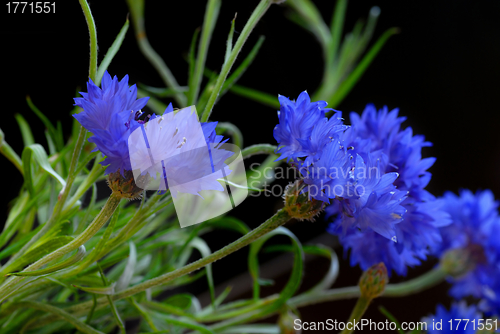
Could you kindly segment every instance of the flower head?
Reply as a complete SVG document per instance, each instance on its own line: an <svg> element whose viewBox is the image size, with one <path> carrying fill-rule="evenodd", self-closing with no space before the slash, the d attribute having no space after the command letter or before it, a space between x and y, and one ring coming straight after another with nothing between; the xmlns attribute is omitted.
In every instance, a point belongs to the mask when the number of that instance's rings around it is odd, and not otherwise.
<svg viewBox="0 0 500 334"><path fill-rule="evenodd" d="M308 94L305 90L299 96L295 102L283 96L279 95L280 109L278 113L279 122L274 129L274 137L279 144L277 152L281 155L279 159L290 159L298 163L300 158L305 158L305 164L308 165L318 157L324 146L334 138L338 137L338 134L346 129L342 122L341 114L339 111L329 119L325 116L325 112L334 110L326 107L327 103L324 101L311 102Z"/></svg>
<svg viewBox="0 0 500 334"><path fill-rule="evenodd" d="M488 190L480 191L475 194L468 190L462 190L458 196L448 191L443 197L445 204L444 208L449 214L453 222L449 225L441 228L442 243L435 248L436 255L440 256L449 250L459 249L467 252L474 263L473 269L463 276L453 279L453 285L450 291L451 296L459 299L469 295L483 300L480 305L485 312L498 315L500 311L500 247L498 241L498 236L500 232L500 217L498 213L498 202L494 200L492 192Z"/></svg>
<svg viewBox="0 0 500 334"><path fill-rule="evenodd" d="M484 319L475 305L467 306L465 300L457 303L453 303L448 311L443 305L438 305L436 309L436 313L423 319L427 322L427 333L432 334L458 333L469 334L473 334L476 332L477 326L473 325L478 323L478 320ZM435 325L440 322L442 324L440 328ZM468 321L459 321L456 319L467 319ZM449 320L452 320L452 326L450 326Z"/></svg>
<svg viewBox="0 0 500 334"><path fill-rule="evenodd" d="M400 275L406 275L408 266L418 265L421 260L425 260L431 248L439 244L441 240L439 228L450 223L448 214L442 210L443 202L436 199L424 189L432 176L427 170L434 162L434 158L422 159L421 148L431 145L421 136L413 136L411 127L401 130L401 125L406 118L398 117L398 109L390 111L385 107L378 112L373 105L368 105L361 116L355 113L350 114L352 125L341 137L346 145L352 147L351 151L367 161L376 159L378 172L382 175L380 182L381 186L373 188L374 182L367 179L365 183L368 189L378 189L377 194L381 200L388 205L375 206L375 214L385 211L378 208L385 208L386 213L390 213L389 208L393 205L392 211L395 215L379 216L380 222L375 225L383 231L374 229L378 234L368 231L363 235L358 231L346 231L345 216L341 214L354 205L344 202L348 207L332 205L326 209L327 215L340 217L332 224L329 231L339 236L346 252L351 249L351 264L358 264L364 269L379 262L384 262L389 271L393 270ZM396 188L400 195L393 195L392 200L386 202L382 200L390 198L388 194L393 194ZM370 215L366 215L367 222L376 220ZM401 217L391 224L389 218ZM370 204L378 204L373 196ZM381 195L384 186L387 186L385 195ZM386 238L392 233L395 238ZM339 226L344 226L341 233ZM395 199L400 199L396 204Z"/></svg>
<svg viewBox="0 0 500 334"><path fill-rule="evenodd" d="M101 151L107 158L100 164L107 167L105 174L113 173L119 170L123 174L125 170L131 170L128 148L127 147L127 140L131 132L135 130L139 125L136 115L146 104L149 98L142 98L137 100L137 89L135 85L129 87L127 75L120 82L116 76L112 78L106 70L102 80L101 88L97 87L90 79L87 85L87 93L80 93L83 97L79 98L75 98L75 105L84 109L81 113L73 115L79 123L94 135L88 140L96 144L96 150Z"/></svg>
<svg viewBox="0 0 500 334"><path fill-rule="evenodd" d="M94 134L88 140L96 144L96 149L102 152L106 157L101 164L107 166L106 173L110 175L110 185L115 192L117 182L111 180L122 180L116 173L120 173L122 177L127 176L121 183L128 185L131 177L135 180L132 186L147 189L154 188L164 190L171 189L174 198L178 191L197 195L202 190L225 190L218 180L222 176L214 172L224 169L226 176L231 172L225 164L226 159L234 154L230 151L219 148L224 142L222 136L216 134L215 129L217 123L199 123L194 107L175 112L170 103L162 115L150 114L143 120L138 119L142 114L139 110L144 107L148 98L137 99L137 90L135 85L128 87L128 75L119 81L116 77L112 78L106 71L102 81L102 88L98 87L90 80L87 86L89 92L80 94L84 97L75 99L75 104L83 108L83 112L74 115L81 125ZM131 198L137 197L134 192Z"/></svg>

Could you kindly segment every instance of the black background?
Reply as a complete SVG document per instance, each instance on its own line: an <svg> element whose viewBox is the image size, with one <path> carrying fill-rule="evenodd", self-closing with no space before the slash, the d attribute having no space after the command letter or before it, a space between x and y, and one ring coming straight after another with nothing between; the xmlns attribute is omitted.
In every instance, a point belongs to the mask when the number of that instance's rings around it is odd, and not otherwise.
<svg viewBox="0 0 500 334"><path fill-rule="evenodd" d="M400 108L400 115L409 118L404 124L413 127L415 133L424 135L434 146L425 150L424 156L437 156L437 162L431 169L433 177L428 189L437 196L448 190L456 192L461 188L480 189L490 188L498 196L500 192L500 155L498 95L499 90L500 58L500 1L437 1L421 2L369 0L351 2L348 7L345 29L350 32L358 18L366 17L371 6L378 5L382 10L374 37L378 36L391 27L401 27L401 34L391 38L354 89L338 107L347 116L350 111L361 112L366 104L372 102L379 107ZM0 125L8 142L21 155L22 139L14 118L14 113L20 113L28 120L35 133L35 139L44 145L43 125L26 106L25 96L30 95L34 103L53 121L61 120L67 136L71 128L70 112L77 87L83 90L88 76L89 41L85 20L77 1L62 1L58 0L55 14L7 14L7 6L0 7L1 19L0 27L2 90ZM311 35L285 18L286 6L274 5L262 19L242 51L245 56L260 35L265 35L266 39L257 58L239 83L275 95L280 94L294 98L303 90L315 91L322 76L322 54L319 46ZM202 24L206 1L148 1L146 7L146 28L151 44L167 63L181 85L186 85L187 67L184 57L188 50L193 31ZM232 122L242 129L245 139L245 146L265 142L274 143L272 131L277 121L275 110L228 93L214 108L211 120ZM121 77L129 73L131 83L141 82L153 86L162 86L161 80L137 48L131 26L123 45L109 69L110 73ZM222 6L208 55L207 66L217 71L222 64L226 38L232 18L237 11L236 37L258 1L226 1ZM128 10L124 1L90 1L96 22L101 60L125 21ZM418 296L397 300L378 300L375 304L383 304L402 321L414 321L433 311L437 300L447 304L445 284ZM280 200L275 198L246 199L233 213L254 228L275 212ZM346 319L355 301L322 304L315 308L304 308L301 315L304 321L323 321L327 318ZM14 198L22 182L21 176L5 159L0 158L2 169L2 214L5 219L8 201ZM237 273L245 271L245 250L216 263L214 267L216 281L221 282ZM323 232L328 223L320 219L315 223L290 224L290 228L304 241ZM338 286L354 284L361 271L343 261ZM208 235L210 247L215 250L233 240L236 235ZM328 23L334 8L334 1L315 1ZM306 280L319 279L322 270L309 267L306 271ZM373 319L384 319L374 306L366 316ZM431 263L410 272L411 277L431 267Z"/></svg>

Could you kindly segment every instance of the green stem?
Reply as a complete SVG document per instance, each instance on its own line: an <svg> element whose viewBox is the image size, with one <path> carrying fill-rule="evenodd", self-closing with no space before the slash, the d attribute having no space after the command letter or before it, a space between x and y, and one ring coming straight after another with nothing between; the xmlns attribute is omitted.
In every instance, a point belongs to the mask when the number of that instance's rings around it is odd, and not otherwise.
<svg viewBox="0 0 500 334"><path fill-rule="evenodd" d="M284 224L291 218L285 210L282 209L273 216L263 223L258 227L234 242L216 252L212 253L210 255L174 271L146 281L123 291L118 293L114 296L115 300L126 298L135 294L146 290L152 287L164 284L199 269L224 257L248 245L262 236Z"/></svg>
<svg viewBox="0 0 500 334"><path fill-rule="evenodd" d="M402 297L414 294L425 290L435 286L439 284L444 281L449 274L444 271L441 267L437 267L432 270L414 279L404 282L396 284L388 284L385 289L384 293L381 295L384 297Z"/></svg>
<svg viewBox="0 0 500 334"><path fill-rule="evenodd" d="M76 142L71 161L66 184L62 192L51 216L47 222L37 234L32 238L15 254L10 258L6 265L11 263L20 257L37 241L50 230L57 221L63 209L71 189L73 183L76 177L76 170L81 152L84 145L87 131L84 127L80 127L80 131ZM97 38L94 20L88 4L86 0L79 0L81 6L88 26L90 38L90 55L89 78L95 81L97 70Z"/></svg>
<svg viewBox="0 0 500 334"><path fill-rule="evenodd" d="M251 32L261 18L273 2L272 0L261 0L259 4L256 8L247 22L235 44L233 49L227 60L224 64L222 68L211 95L204 110L201 118L201 122L207 122L222 87L238 55Z"/></svg>
<svg viewBox="0 0 500 334"><path fill-rule="evenodd" d="M355 320L360 321L367 309L370 304L372 299L361 296L358 300L352 312L345 328L341 333L342 334L349 334L354 332L353 323ZM350 327L350 329L347 328Z"/></svg>
<svg viewBox="0 0 500 334"><path fill-rule="evenodd" d="M248 158L255 155L264 154L268 155L273 154L274 154L277 148L275 145L265 144L258 144L250 146L242 150L242 157L244 158Z"/></svg>
<svg viewBox="0 0 500 334"><path fill-rule="evenodd" d="M188 105L196 104L198 96L207 54L210 41L217 19L221 2L220 0L209 0L207 3L201 37L199 43L197 60L196 63L192 82L189 83L189 94L187 104Z"/></svg>
<svg viewBox="0 0 500 334"><path fill-rule="evenodd" d="M280 109L280 104L277 96L276 96L254 89L234 84L236 85L231 86L229 90L234 94L257 102L272 108L275 109Z"/></svg>
<svg viewBox="0 0 500 334"><path fill-rule="evenodd" d="M90 79L95 82L97 71L97 50L98 52L97 43L97 39L96 28L94 20L89 6L86 0L79 0L81 6L86 20L89 31L90 39L90 53L89 76Z"/></svg>
<svg viewBox="0 0 500 334"><path fill-rule="evenodd" d="M23 272L36 270L46 264L63 256L75 250L85 243L100 230L100 229L108 220L118 206L121 198L113 194L112 194L98 215L90 225L86 228L84 232L67 244L40 259L26 268ZM3 286L0 287L0 302L4 301L9 296L15 291L17 290L18 285L25 277L21 276L17 276L5 282Z"/></svg>
<svg viewBox="0 0 500 334"><path fill-rule="evenodd" d="M174 90L175 92L174 98L181 108L186 105L186 96L181 92L181 88L170 70L164 61L152 47L149 42L146 35L144 20L144 0L135 1L131 0L127 0L132 18L136 35L136 37L139 48L143 54L158 72L161 78L164 82L166 86Z"/></svg>
<svg viewBox="0 0 500 334"><path fill-rule="evenodd" d="M227 122L221 122L217 124L217 129L221 129L225 131L227 131L228 135L232 137L234 145L235 145L240 148L243 147L243 135L239 128L234 125L234 124Z"/></svg>
<svg viewBox="0 0 500 334"><path fill-rule="evenodd" d="M394 284L389 284L386 286L382 297L402 297L418 293L435 286L443 282L447 275L440 267L438 267L418 277L405 282ZM289 305L295 307L301 307L324 302L347 299L356 298L360 296L360 291L358 286L353 286L323 291L319 293L308 293L297 296L290 299Z"/></svg>
<svg viewBox="0 0 500 334"><path fill-rule="evenodd" d="M96 330L65 311L57 307L44 303L33 301L25 301L14 304L16 308L30 308L50 313L62 318L72 325L77 329L83 333L90 334L104 334L103 332Z"/></svg>
<svg viewBox="0 0 500 334"><path fill-rule="evenodd" d="M113 300L117 300L124 299L153 287L165 284L175 279L202 268L207 265L216 261L248 245L262 236L274 230L278 227L283 225L291 218L286 211L282 209L258 227L234 242L223 248L197 261L178 269L134 286L113 295ZM75 315L85 314L93 305L93 301L89 301L68 307L66 310ZM107 302L106 297L100 297L97 302L97 309L101 308L106 306ZM42 326L56 319L53 317L48 317L36 324Z"/></svg>
<svg viewBox="0 0 500 334"><path fill-rule="evenodd" d="M0 153L4 155L7 159L13 163L15 167L19 170L22 175L24 174L22 163L21 159L8 143L4 141L4 135L2 131L0 129Z"/></svg>

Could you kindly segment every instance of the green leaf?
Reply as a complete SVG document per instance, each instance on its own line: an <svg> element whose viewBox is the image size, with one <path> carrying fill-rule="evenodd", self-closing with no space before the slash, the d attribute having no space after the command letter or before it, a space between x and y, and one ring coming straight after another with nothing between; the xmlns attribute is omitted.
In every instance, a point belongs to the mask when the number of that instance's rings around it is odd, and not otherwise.
<svg viewBox="0 0 500 334"><path fill-rule="evenodd" d="M389 320L397 325L397 329L398 333L402 334L406 334L405 333L401 328L401 325L397 319L386 309L382 306L379 306L378 309L382 314L386 316Z"/></svg>
<svg viewBox="0 0 500 334"><path fill-rule="evenodd" d="M195 238L190 242L189 246L196 249L201 253L202 257L206 257L210 255L211 251L207 244L203 239L199 238ZM211 264L206 265L206 275L210 293L212 304L213 305L214 305L215 299L215 291Z"/></svg>
<svg viewBox="0 0 500 334"><path fill-rule="evenodd" d="M201 83L209 46L212 35L218 16L221 4L221 0L209 0L207 2L201 36L199 41L197 58L192 79L189 83L189 90L188 94L187 105L196 104Z"/></svg>
<svg viewBox="0 0 500 334"><path fill-rule="evenodd" d="M47 142L47 143L49 150L49 155L55 155L57 154L57 150L54 142L48 130L45 130L44 132Z"/></svg>
<svg viewBox="0 0 500 334"><path fill-rule="evenodd" d="M331 263L328 271L321 281L312 288L305 293L320 293L325 290L329 288L333 285L337 278L339 273L339 263L338 258L334 250L326 246L322 245L304 245L303 248L304 253L312 255L321 256L330 259ZM289 245L274 245L266 248L266 252L283 251L293 251L293 247Z"/></svg>
<svg viewBox="0 0 500 334"><path fill-rule="evenodd" d="M95 183L92 184L92 189L91 198L89 203L84 214L84 215L78 224L78 226L76 229L75 234L77 235L81 234L84 230L89 219L90 215L94 208L97 196L97 187ZM116 209L119 210L119 208Z"/></svg>
<svg viewBox="0 0 500 334"><path fill-rule="evenodd" d="M142 91L153 95L157 97L162 98L171 97L180 92L184 93L188 91L188 87L186 86L180 86L177 91L170 88L160 87L162 88L156 87L154 87L146 85L139 83L138 86Z"/></svg>
<svg viewBox="0 0 500 334"><path fill-rule="evenodd" d="M243 146L243 136L239 128L235 125L229 122L218 122L216 129L217 133L219 134L228 133L228 135L232 137L233 142L237 147L242 148Z"/></svg>
<svg viewBox="0 0 500 334"><path fill-rule="evenodd" d="M158 331L150 316L145 308L137 303L133 297L131 297L127 299L134 307L144 319L148 324L152 331Z"/></svg>
<svg viewBox="0 0 500 334"><path fill-rule="evenodd" d="M225 94L239 79L244 73L247 69L252 63L261 47L265 39L265 36L260 36L258 40L249 53L242 62L227 79L224 84L221 90L220 95L221 96Z"/></svg>
<svg viewBox="0 0 500 334"><path fill-rule="evenodd" d="M125 23L121 29L115 40L111 46L108 50L104 58L100 64L97 71L96 80L95 85L99 86L103 76L105 72L109 66L112 60L119 50L127 32L129 27L129 22L128 17Z"/></svg>
<svg viewBox="0 0 500 334"><path fill-rule="evenodd" d="M16 231L20 229L22 224L32 208L35 207L39 200L42 196L42 193L38 193L35 197L31 198L27 196L22 196L22 200L18 200L13 208L9 214L7 221L4 226L4 228L0 236L0 247L3 247L12 237Z"/></svg>
<svg viewBox="0 0 500 334"><path fill-rule="evenodd" d="M41 229L42 225L39 225L37 228L31 231L27 234L14 243L10 243L7 247L0 252L0 260L2 260L10 256L15 253L23 247L27 242L29 240Z"/></svg>
<svg viewBox="0 0 500 334"><path fill-rule="evenodd" d="M36 309L42 311L51 313L61 318L65 321L71 324L78 330L83 333L88 334L104 334L103 332L96 330L88 325L81 321L77 318L64 310L46 303L39 302L33 301L24 301L13 304L17 307L24 308L31 308Z"/></svg>
<svg viewBox="0 0 500 334"><path fill-rule="evenodd" d="M32 271L12 273L9 275L20 276L40 276L44 275L67 268L79 261L85 256L86 251L84 245L81 245L75 254L69 258L55 265L42 269Z"/></svg>
<svg viewBox="0 0 500 334"><path fill-rule="evenodd" d="M234 84L229 90L233 93L240 96L244 97L270 107L274 109L280 109L280 104L278 98L278 96L274 96L270 94L251 88L246 87L239 85Z"/></svg>
<svg viewBox="0 0 500 334"><path fill-rule="evenodd" d="M23 174L22 162L20 158L17 154L12 148L5 140L5 137L3 132L0 128L0 153L6 157L19 171Z"/></svg>
<svg viewBox="0 0 500 334"><path fill-rule="evenodd" d="M345 97L351 90L362 76L373 60L379 52L390 37L394 35L399 33L399 28L391 28L384 32L384 33L376 42L370 49L357 66L349 75L340 85L336 91L333 96L328 99L328 104L334 109Z"/></svg>
<svg viewBox="0 0 500 334"><path fill-rule="evenodd" d="M95 294L106 295L112 295L116 292L115 291L116 282L112 284L107 286L101 287L86 287L80 286L73 284L72 286L81 290L84 291Z"/></svg>
<svg viewBox="0 0 500 334"><path fill-rule="evenodd" d="M169 315L160 312L150 311L151 316L161 320L167 323L184 328L195 330L201 333L206 334L213 334L215 333L205 326L201 324L199 324L192 320L188 318L175 318ZM167 333L173 333L169 329L164 331L159 331L154 333L160 334Z"/></svg>
<svg viewBox="0 0 500 334"><path fill-rule="evenodd" d="M282 333L278 325L262 324L251 324L249 325L235 326L227 329L220 332L220 334L243 334L247 333L258 334L278 334Z"/></svg>
<svg viewBox="0 0 500 334"><path fill-rule="evenodd" d="M189 67L188 74L188 88L192 85L195 68L195 64L196 60L195 55L196 42L198 38L201 29L198 27L193 34L193 35L190 46L188 58ZM189 88L188 89L189 92Z"/></svg>
<svg viewBox="0 0 500 334"><path fill-rule="evenodd" d="M129 255L127 263L124 270L117 283L116 290L117 292L125 289L129 286L133 276L137 262L137 251L134 243L131 240L129 243Z"/></svg>
<svg viewBox="0 0 500 334"><path fill-rule="evenodd" d="M121 333L124 334L126 333L125 326L119 314L115 304L112 299L111 296L107 295L106 298L107 298L114 317L117 324L120 329ZM97 266L102 280L104 285L108 285L108 283L103 271L97 262Z"/></svg>
<svg viewBox="0 0 500 334"><path fill-rule="evenodd" d="M150 309L158 311L165 314L170 314L180 316L193 317L190 313L186 313L191 311L189 308L187 311L175 306L167 304L168 303L160 303L152 300L150 301L146 300L142 302L144 303L143 304Z"/></svg>
<svg viewBox="0 0 500 334"><path fill-rule="evenodd" d="M330 32L321 15L319 11L315 5L309 0L290 0L285 3L292 7L300 16L292 16L289 18L293 21L309 30L317 39L325 51L328 48L331 38Z"/></svg>
<svg viewBox="0 0 500 334"><path fill-rule="evenodd" d="M232 287L231 286L227 286L221 294L215 299L214 304L217 307L223 303L223 302L227 297L230 293L232 289Z"/></svg>
<svg viewBox="0 0 500 334"><path fill-rule="evenodd" d="M48 160L47 154L42 146L38 144L34 144L24 148L22 155L23 167L24 171L25 183L30 192L34 192L33 187L33 183L31 173L31 158L33 157L43 170L47 172L52 176L61 184L63 188L66 184L65 180L52 168Z"/></svg>
<svg viewBox="0 0 500 334"><path fill-rule="evenodd" d="M257 278L257 282L259 285L260 286L273 286L275 283L275 281L271 279Z"/></svg>
<svg viewBox="0 0 500 334"><path fill-rule="evenodd" d="M31 129L29 125L22 115L18 114L14 114L15 118L19 126L23 140L24 146L28 146L31 145L35 143Z"/></svg>
<svg viewBox="0 0 500 334"><path fill-rule="evenodd" d="M26 96L26 100L29 107L35 114L43 123L47 129L49 133L50 137L54 142L58 151L59 150L64 146L64 144L59 137L55 128L48 118L36 107L29 96Z"/></svg>
<svg viewBox="0 0 500 334"><path fill-rule="evenodd" d="M279 298L275 303L279 304L285 301L293 295L300 285L302 276L303 260L303 250L301 244L294 234L284 227L278 227L278 228L266 234L251 244L250 245L250 250L248 259L249 271L254 281L253 287L254 285L253 295L255 300L259 299L260 293L259 275L258 252L267 240L276 235L283 235L288 236L291 240L294 253L294 266L289 281L281 293Z"/></svg>
<svg viewBox="0 0 500 334"><path fill-rule="evenodd" d="M235 27L235 22L237 14L235 14L235 16L231 22L231 25L230 32L229 32L226 44L226 50L225 54L224 63L226 63L229 58L231 52L233 47L233 38Z"/></svg>
<svg viewBox="0 0 500 334"><path fill-rule="evenodd" d="M334 12L330 26L331 34L331 39L328 50L329 58L331 58L330 62L333 63L337 55L338 48L341 40L344 23L345 16L347 5L347 0L337 0Z"/></svg>
<svg viewBox="0 0 500 334"><path fill-rule="evenodd" d="M167 304L174 307L178 308L182 310L187 310L191 307L192 303L192 298L194 297L189 294L185 293L181 293L168 298L161 303L163 304Z"/></svg>
<svg viewBox="0 0 500 334"><path fill-rule="evenodd" d="M44 256L56 250L72 241L75 238L68 236L57 236L59 237L54 237L39 245L25 253L25 254L6 267L2 269L2 272L6 274L15 275L20 273L10 273L13 271L35 262Z"/></svg>

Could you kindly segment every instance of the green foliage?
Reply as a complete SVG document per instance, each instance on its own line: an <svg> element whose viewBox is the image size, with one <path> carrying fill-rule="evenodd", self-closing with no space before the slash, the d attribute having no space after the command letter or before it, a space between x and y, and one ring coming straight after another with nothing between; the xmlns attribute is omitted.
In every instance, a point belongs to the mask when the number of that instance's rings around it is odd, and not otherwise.
<svg viewBox="0 0 500 334"><path fill-rule="evenodd" d="M61 122L52 123L28 96L27 104L44 126L48 152L34 137L24 115L15 114L24 144L21 157L10 147L0 130L0 151L20 172L24 180L22 188L12 203L0 239L0 258L4 263L0 270L0 333L73 333L75 328L82 333L111 333L118 329L124 334L129 320L140 319L139 331L146 333L180 333L187 330L203 333L279 333L278 324L248 324L296 306L331 295L335 297L343 294L329 290L338 275L338 261L334 251L326 247L313 245L303 246L291 231L281 226L291 218L281 210L253 231L243 221L227 215L184 229L179 228L170 194L144 194L141 201L126 203L113 195L106 200L99 197L98 187L105 187L101 153L91 153L87 132L75 122L69 138L64 137ZM164 61L149 44L145 30L145 0L127 0L139 48L166 86L158 88L140 84L139 97L152 95L147 107L161 115L167 106L165 98L174 98L177 108L196 103L202 121L207 121L219 99L228 91L276 109L280 107L276 96L236 84L256 58L264 40L264 35L236 62L251 31L274 1L261 0L247 22L239 27L235 16L230 27L220 73L205 68L211 38L217 21L221 0L208 0L202 29L194 32L187 60L187 86L180 86ZM289 0L290 18L311 32L321 44L325 59L325 76L316 96L337 105L360 78L395 29L384 33L358 63L371 38L377 14L371 15L364 29L360 23L341 43L346 0L338 0L332 24L328 27L313 3L307 0ZM228 302L233 287L227 287L217 296L211 263L249 244L248 268L253 281L253 298ZM287 236L291 244L270 246L266 251L291 251L294 256L289 280L279 293L264 298L260 296L260 287L274 282L259 276L258 254L266 241L276 235ZM243 149L243 136L236 123L224 122L218 124L217 131L231 137L234 143L241 148L243 158L258 155L268 156L259 168L248 172L249 190L257 191L274 178L272 170L277 164L274 145L260 143ZM97 61L97 33L89 4L84 0L79 0L89 29L90 49L89 76L97 85L124 41L129 25L128 18L99 65ZM298 295L303 273L304 253L324 257L330 261L329 272L311 289ZM206 233L223 229L235 232L242 237L220 250L211 250L203 238ZM179 292L178 288L206 278L212 304L203 307L194 295ZM432 283L428 278L421 286ZM192 256L200 259L190 263ZM387 291L399 291L397 286ZM435 276L434 283L443 276Z"/></svg>

